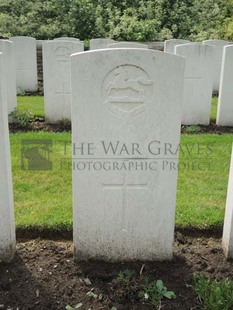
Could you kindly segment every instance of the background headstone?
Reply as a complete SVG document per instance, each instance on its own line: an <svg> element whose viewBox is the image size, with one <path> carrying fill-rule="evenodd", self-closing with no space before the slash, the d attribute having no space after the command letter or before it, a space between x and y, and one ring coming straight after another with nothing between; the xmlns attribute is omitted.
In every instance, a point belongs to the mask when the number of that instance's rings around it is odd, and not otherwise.
<svg viewBox="0 0 233 310"><path fill-rule="evenodd" d="M10 40L14 43L15 49L16 76L16 81L17 89L18 93L25 91L30 92L36 92L38 88L37 73L37 62L36 45L36 41L34 38L30 37L18 36L20 37L11 37Z"/></svg>
<svg viewBox="0 0 233 310"><path fill-rule="evenodd" d="M175 51L175 46L178 45L185 44L190 42L189 40L177 39L172 39L168 40L165 40L164 43L164 52L174 53Z"/></svg>
<svg viewBox="0 0 233 310"><path fill-rule="evenodd" d="M146 44L147 45L149 49L155 50L164 51L164 42L158 42L160 41L153 42L155 41L150 41L148 42L142 42L142 44Z"/></svg>
<svg viewBox="0 0 233 310"><path fill-rule="evenodd" d="M16 74L15 57L15 53L14 46L13 42L12 42L8 40L0 40L0 52L3 54L4 64L3 68L6 81L6 97L8 114L14 110L17 106L17 102L16 83Z"/></svg>
<svg viewBox="0 0 233 310"><path fill-rule="evenodd" d="M8 119L7 115L6 94L6 82L5 77L3 74L4 71L3 66L4 57L0 52L0 138L1 136L0 143L0 261L9 261L13 258L15 251L15 232L14 217L13 194L12 184L11 167L10 146L9 142Z"/></svg>
<svg viewBox="0 0 233 310"><path fill-rule="evenodd" d="M72 121L73 157L73 217L75 258L79 260L98 259L109 261L140 260L163 260L172 258L172 248L174 232L177 179L177 171L163 166L166 155L161 153L159 157L157 170L155 169L157 157L155 155L159 145L163 147L165 142L169 142L176 150L180 140L181 108L185 62L183 58L175 55L143 49L107 49L99 51L83 53L71 56L72 96ZM131 149L134 142L139 148L142 154L117 150L115 154L105 148L110 143L124 145ZM112 165L129 165L134 165L134 169L114 169ZM176 153L173 163L178 164L178 157ZM89 161L91 167L83 170L83 164L88 166ZM86 149L87 143L91 143L87 153ZM86 150L82 151L81 143ZM144 162L145 157L151 159Z"/></svg>
<svg viewBox="0 0 233 310"><path fill-rule="evenodd" d="M185 57L186 61L185 76L184 92L182 114L182 124L187 125L192 125L197 124L208 125L210 121L211 107L212 98L213 76L213 48L209 46L201 44L193 43L185 44L179 45L175 47L175 54Z"/></svg>
<svg viewBox="0 0 233 310"><path fill-rule="evenodd" d="M108 39L101 38L97 38L95 39L91 39L90 42L90 50L94 50L103 49L107 48L108 44L114 43L115 41L116 40Z"/></svg>
<svg viewBox="0 0 233 310"><path fill-rule="evenodd" d="M226 257L232 259L233 257L233 147L232 149L231 162L230 167L227 196L226 205L225 215L223 231L222 243L224 252Z"/></svg>
<svg viewBox="0 0 233 310"><path fill-rule="evenodd" d="M218 104L217 119L216 121L217 125L224 126L233 126L233 89L232 85L233 81L233 45L229 45L224 47L222 67L220 82L220 86Z"/></svg>
<svg viewBox="0 0 233 310"><path fill-rule="evenodd" d="M70 70L70 55L74 53L82 52L84 48L83 44L79 42L69 42L62 40L61 41L57 40L58 41L47 42L43 44L43 65L44 87L44 101L45 115L46 121L53 123L58 121L62 119L71 119L71 93Z"/></svg>
<svg viewBox="0 0 233 310"><path fill-rule="evenodd" d="M223 48L224 46L229 44L229 42L224 40L206 40L202 43L213 47L214 47L214 70L214 75L213 92L218 93L219 89L220 79L221 70L222 62Z"/></svg>
<svg viewBox="0 0 233 310"><path fill-rule="evenodd" d="M54 41L62 41L65 40L63 41L74 42L79 42L81 41L77 38L71 37L58 37L60 38L55 38Z"/></svg>
<svg viewBox="0 0 233 310"><path fill-rule="evenodd" d="M115 42L117 43L108 44L107 48L143 48L148 49L148 45L139 43L131 42Z"/></svg>

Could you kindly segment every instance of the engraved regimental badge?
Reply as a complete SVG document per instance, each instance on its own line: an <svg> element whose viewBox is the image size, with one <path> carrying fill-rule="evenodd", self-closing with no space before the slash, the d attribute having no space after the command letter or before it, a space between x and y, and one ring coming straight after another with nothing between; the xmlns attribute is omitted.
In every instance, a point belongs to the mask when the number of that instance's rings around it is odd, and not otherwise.
<svg viewBox="0 0 233 310"><path fill-rule="evenodd" d="M121 117L125 118L135 116L141 113L148 107L151 102L152 98L153 87L152 82L148 74L141 68L134 65L123 65L115 68L108 73L104 81L103 86L103 93L104 103L109 110L114 114Z"/></svg>

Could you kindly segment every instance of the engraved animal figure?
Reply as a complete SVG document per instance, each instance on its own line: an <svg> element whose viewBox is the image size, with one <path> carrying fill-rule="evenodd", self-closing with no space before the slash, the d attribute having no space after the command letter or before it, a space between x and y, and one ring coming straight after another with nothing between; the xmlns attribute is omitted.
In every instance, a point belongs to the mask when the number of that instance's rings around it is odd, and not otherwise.
<svg viewBox="0 0 233 310"><path fill-rule="evenodd" d="M73 53L70 51L71 50L65 47L60 47L55 51L56 59L59 61L69 61L70 57L70 55Z"/></svg>
<svg viewBox="0 0 233 310"><path fill-rule="evenodd" d="M107 85L106 90L108 94L110 94L112 90L126 89L129 88L133 90L134 91L139 93L140 97L144 97L144 92L145 92L143 88L140 88L142 84L143 85L147 86L152 84L151 80L148 80L142 77L140 77L136 79L129 79L128 76L128 72L123 67L119 67L114 71L115 79Z"/></svg>

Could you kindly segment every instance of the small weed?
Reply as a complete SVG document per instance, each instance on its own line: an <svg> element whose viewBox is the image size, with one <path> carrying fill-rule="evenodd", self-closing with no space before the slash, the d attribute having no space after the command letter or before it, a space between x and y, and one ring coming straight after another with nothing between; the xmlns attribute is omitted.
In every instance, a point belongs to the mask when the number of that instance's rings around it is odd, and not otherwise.
<svg viewBox="0 0 233 310"><path fill-rule="evenodd" d="M27 128L30 123L31 123L33 119L33 116L31 112L32 111L26 110L19 111L18 109L16 109L10 113L9 116L9 122L12 123L16 124L23 128Z"/></svg>
<svg viewBox="0 0 233 310"><path fill-rule="evenodd" d="M119 273L116 279L113 280L111 284L111 290L113 294L116 301L121 303L124 302L136 303L141 302L146 302L155 305L160 305L163 298L172 299L176 298L175 292L168 291L164 284L162 280L158 280L153 282L150 282L149 278L144 276L139 277L135 275L135 272L128 270Z"/></svg>
<svg viewBox="0 0 233 310"><path fill-rule="evenodd" d="M189 125L191 126L187 126L185 132L188 133L197 133L201 132L201 127L197 125Z"/></svg>
<svg viewBox="0 0 233 310"><path fill-rule="evenodd" d="M73 307L69 305L67 305L65 309L68 310L75 310L80 308L84 305L81 303L77 304L77 305Z"/></svg>
<svg viewBox="0 0 233 310"><path fill-rule="evenodd" d="M214 279L209 279L198 275L194 275L194 285L192 286L193 290L197 295L202 305L202 310L228 310L233 309L233 293L232 295L233 287L233 280L225 279L221 281Z"/></svg>
<svg viewBox="0 0 233 310"><path fill-rule="evenodd" d="M172 291L168 291L164 284L162 280L158 280L156 281L155 281L146 286L145 287L140 293L139 295L141 300L144 301L150 301L155 304L162 301L160 300L163 298L171 299L175 299L176 297L175 293Z"/></svg>
<svg viewBox="0 0 233 310"><path fill-rule="evenodd" d="M22 90L24 89L18 88L17 89L17 95L20 96L26 96L26 91Z"/></svg>
<svg viewBox="0 0 233 310"><path fill-rule="evenodd" d="M113 280L111 284L111 290L117 302L123 303L127 300L128 300L133 303L137 301L138 299L138 294L139 288L138 283L134 280L135 276L135 272L127 269L119 273L116 279Z"/></svg>
<svg viewBox="0 0 233 310"><path fill-rule="evenodd" d="M98 296L95 292L94 294L93 288L91 291L87 292L87 294L86 295L91 298L96 299L97 299Z"/></svg>
<svg viewBox="0 0 233 310"><path fill-rule="evenodd" d="M62 119L58 121L58 124L61 129L66 131L71 129L71 122L70 120L66 118L62 118Z"/></svg>

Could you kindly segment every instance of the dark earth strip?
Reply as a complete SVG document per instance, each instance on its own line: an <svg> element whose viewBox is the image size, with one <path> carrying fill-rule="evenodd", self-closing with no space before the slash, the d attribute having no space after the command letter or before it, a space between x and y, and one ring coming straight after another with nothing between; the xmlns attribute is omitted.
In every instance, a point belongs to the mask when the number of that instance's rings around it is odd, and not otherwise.
<svg viewBox="0 0 233 310"><path fill-rule="evenodd" d="M127 290L113 283L119 272L127 269L135 272L134 281L139 281L141 276L147 276L152 281L161 279L167 288L175 292L178 297L174 300L162 300L162 309L178 310L199 309L200 303L191 290L193 272L210 277L220 279L228 278L233 279L233 263L225 259L222 251L220 239L203 237L195 238L177 232L174 247L174 259L170 262L138 262L114 264L97 262L89 262L75 263L73 259L73 246L71 241L53 241L37 239L23 242L19 241L17 245L17 253L12 263L8 264L0 263L0 309L25 310L29 309L38 310L57 310L64 309L68 304L73 306L82 303L81 310L96 309L110 309L114 306L119 310L125 309L134 310L157 309L155 305L149 304L144 304L135 301L127 295ZM94 292L95 298L87 295L89 291Z"/></svg>

